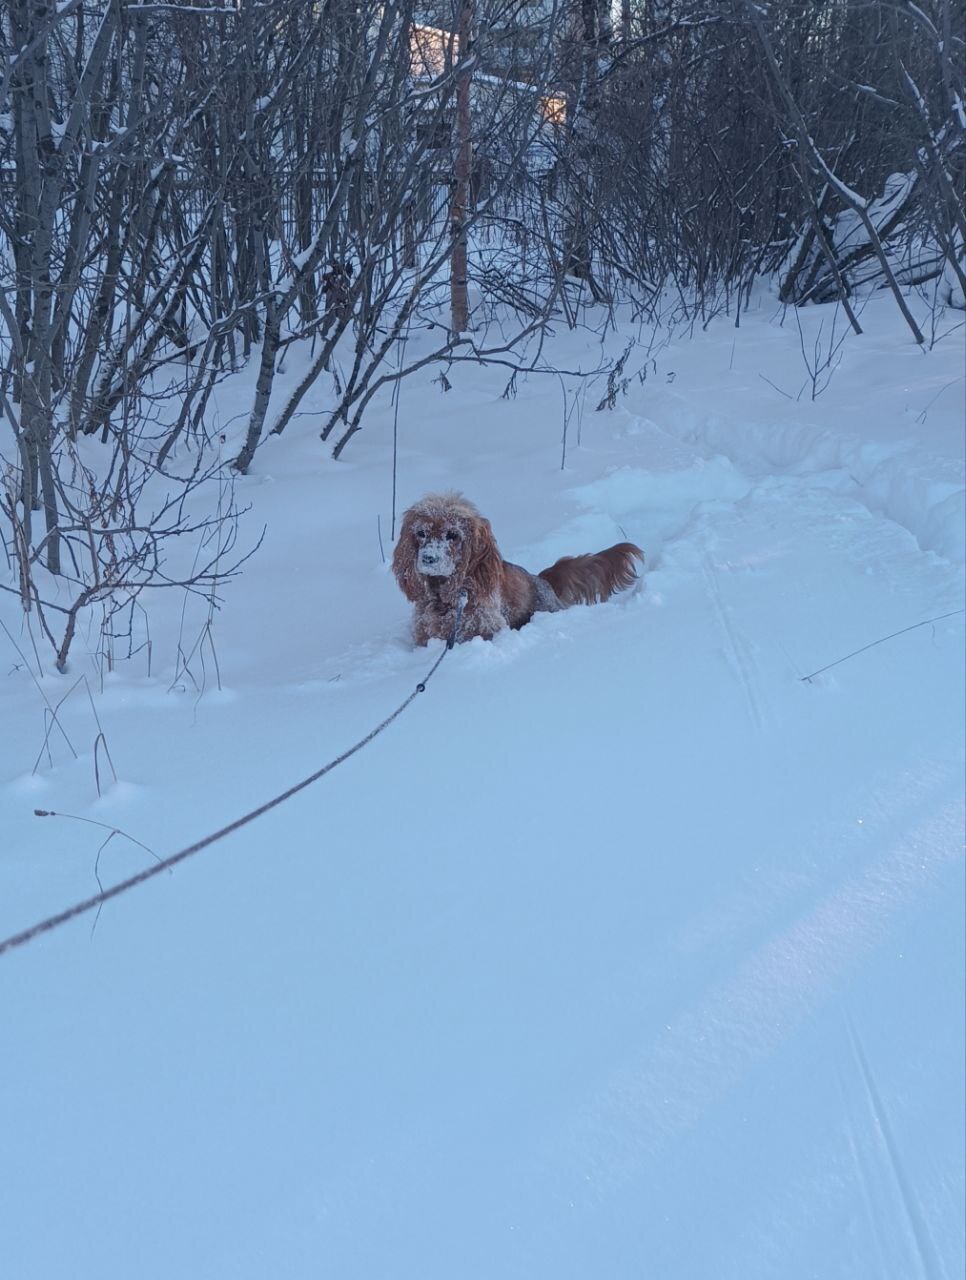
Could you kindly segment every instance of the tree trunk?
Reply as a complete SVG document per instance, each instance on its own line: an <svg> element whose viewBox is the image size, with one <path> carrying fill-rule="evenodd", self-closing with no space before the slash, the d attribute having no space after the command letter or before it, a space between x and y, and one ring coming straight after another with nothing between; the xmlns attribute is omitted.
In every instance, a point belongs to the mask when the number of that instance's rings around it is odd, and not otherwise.
<svg viewBox="0 0 966 1280"><path fill-rule="evenodd" d="M451 218L452 250L451 265L451 331L458 334L469 329L467 246L466 220L468 213L471 164L471 94L472 70L467 64L471 50L473 11L473 0L464 0L460 18L458 46L458 56L461 69L458 73L456 95L456 149Z"/></svg>

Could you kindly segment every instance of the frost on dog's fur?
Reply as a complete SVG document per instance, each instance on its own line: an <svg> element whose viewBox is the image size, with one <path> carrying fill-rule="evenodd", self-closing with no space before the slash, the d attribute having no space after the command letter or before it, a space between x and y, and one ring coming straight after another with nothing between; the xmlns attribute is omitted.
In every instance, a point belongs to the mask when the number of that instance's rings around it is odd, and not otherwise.
<svg viewBox="0 0 966 1280"><path fill-rule="evenodd" d="M466 640L479 636L487 640L504 627L521 628L537 611L555 612L577 604L589 604L607 600L613 593L631 585L637 577L636 561L644 562L643 552L632 543L621 543L598 553L563 558L537 576L501 558L489 521L459 492L428 494L405 512L393 560L393 570L402 591L415 606L413 630L417 645L434 638L447 640L454 634L460 598L466 596L457 639Z"/></svg>

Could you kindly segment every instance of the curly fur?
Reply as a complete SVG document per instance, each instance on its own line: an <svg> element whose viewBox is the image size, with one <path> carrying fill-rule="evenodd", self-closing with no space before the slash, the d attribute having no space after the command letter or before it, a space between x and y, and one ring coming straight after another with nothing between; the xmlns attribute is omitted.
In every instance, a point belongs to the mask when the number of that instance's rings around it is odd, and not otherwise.
<svg viewBox="0 0 966 1280"><path fill-rule="evenodd" d="M565 557L536 575L502 559L489 522L459 493L429 494L406 511L393 557L393 571L404 594L414 605L413 635L417 644L423 645L433 638L448 640L453 631L460 597L465 591L466 599L458 640L468 640L478 636L488 639L504 627L519 629L538 611L555 612L577 604L590 604L607 600L614 592L627 588L637 579L636 561L644 562L643 552L632 543L620 543L600 553Z"/></svg>

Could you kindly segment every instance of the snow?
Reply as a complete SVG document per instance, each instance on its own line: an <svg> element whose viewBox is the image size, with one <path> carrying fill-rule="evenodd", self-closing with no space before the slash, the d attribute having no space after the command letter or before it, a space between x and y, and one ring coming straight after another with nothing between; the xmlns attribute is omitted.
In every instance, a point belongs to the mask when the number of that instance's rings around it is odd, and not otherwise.
<svg viewBox="0 0 966 1280"><path fill-rule="evenodd" d="M603 390L569 378L566 392L585 406L561 472L561 388L557 378L518 377L516 398L501 399L508 370L453 366L443 395L431 367L400 386L398 511L426 492L457 487L490 519L504 556L533 570L628 537L648 555L643 585L610 604L539 615L523 630L456 647L401 719L328 778L177 869L76 923L0 958L0 1126L9 1176L0 1203L4 1272L21 1280L304 1277L577 1278L932 1280L962 1274L964 1166L963 709L963 328L919 351L888 297L873 298L817 398L801 356L829 340L831 307L802 309L803 332L763 294L737 330L727 317L628 359L629 386L613 412L593 413ZM0 614L23 653L4 648L0 773L0 937L93 892L101 827L32 813L37 807L119 827L163 856L295 783L364 735L407 697L440 652L409 647L409 608L388 571L393 404L378 399L340 464L325 456L317 439L322 387L306 413L262 448L238 488L251 541L266 524L265 543L226 593L214 630L220 689L209 652L177 675L177 635L189 649L205 618L161 598L151 619L152 673L143 654L103 678L79 649L68 677L41 675L11 596L0 597ZM561 326L543 353L568 368L599 366L598 338ZM228 451L242 432L253 366L219 389ZM144 866L145 852L118 835L99 854L105 885ZM79 758L54 731L46 760L44 696L54 705L82 673L91 681L66 697L58 717ZM93 758L100 725L120 780L97 795ZM904 633L805 680L865 644L941 614L956 615ZM300 377L308 354L289 353L277 396ZM612 357L638 332L626 321L606 341Z"/></svg>

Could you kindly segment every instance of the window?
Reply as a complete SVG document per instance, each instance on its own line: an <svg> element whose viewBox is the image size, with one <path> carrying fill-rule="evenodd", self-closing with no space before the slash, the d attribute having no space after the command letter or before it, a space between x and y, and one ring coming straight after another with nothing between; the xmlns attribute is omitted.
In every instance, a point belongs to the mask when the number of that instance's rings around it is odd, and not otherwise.
<svg viewBox="0 0 966 1280"><path fill-rule="evenodd" d="M555 125L564 125L566 121L566 99L561 96L548 96L540 98L540 109L544 122Z"/></svg>
<svg viewBox="0 0 966 1280"><path fill-rule="evenodd" d="M436 77L442 75L455 58L456 37L453 33L437 27L414 24L410 31L411 73L418 77Z"/></svg>

